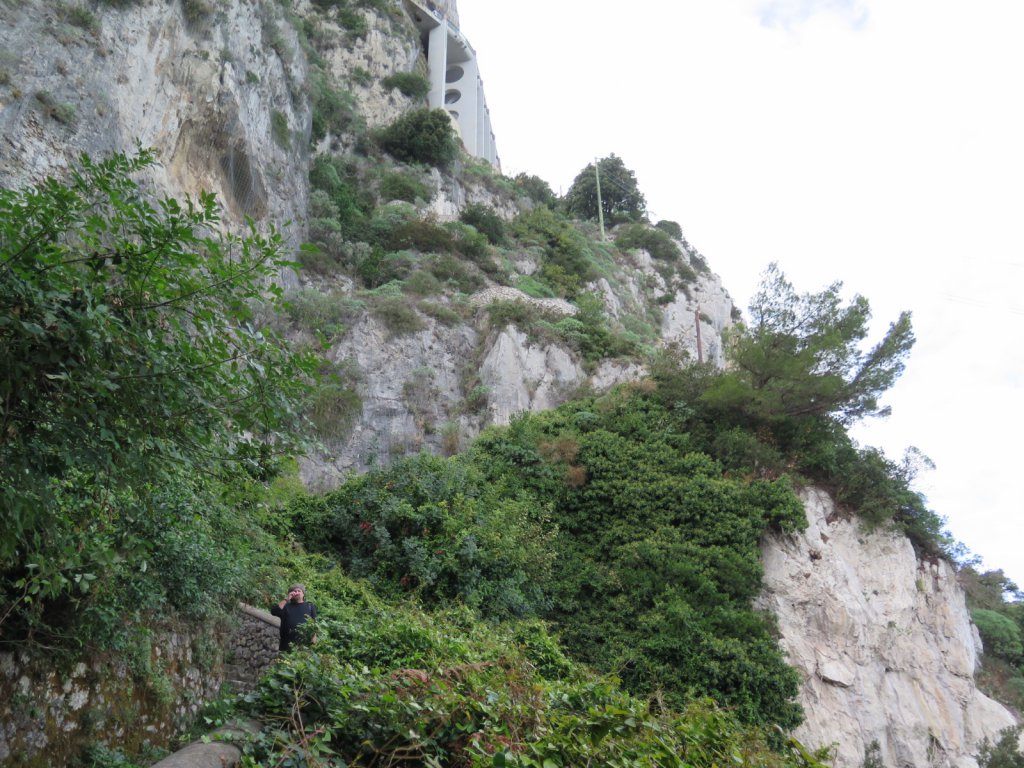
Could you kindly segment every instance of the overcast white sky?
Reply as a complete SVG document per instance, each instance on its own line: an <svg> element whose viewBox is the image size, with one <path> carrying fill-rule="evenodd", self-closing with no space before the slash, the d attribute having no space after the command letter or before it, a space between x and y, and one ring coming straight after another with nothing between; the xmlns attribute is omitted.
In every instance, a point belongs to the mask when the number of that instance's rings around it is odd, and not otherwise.
<svg viewBox="0 0 1024 768"><path fill-rule="evenodd" d="M799 291L818 291L836 279L871 301L878 335L905 309L912 310L917 342L903 377L886 398L894 415L855 432L862 443L881 447L896 460L913 444L937 464L917 485L954 535L991 568L1002 568L1024 589L1024 295L1024 2L1018 0L578 0L459 0L461 28L477 51L504 173L532 172L563 192L587 163L615 152L635 173L653 219L678 220L690 242L701 251L744 311L765 265L776 260Z"/></svg>

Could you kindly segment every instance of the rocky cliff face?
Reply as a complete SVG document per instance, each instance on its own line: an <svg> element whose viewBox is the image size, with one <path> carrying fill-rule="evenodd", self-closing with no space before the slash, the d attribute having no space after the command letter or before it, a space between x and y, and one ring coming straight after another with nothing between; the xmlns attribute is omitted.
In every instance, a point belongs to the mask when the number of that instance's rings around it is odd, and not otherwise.
<svg viewBox="0 0 1024 768"><path fill-rule="evenodd" d="M247 218L284 225L286 239L295 246L305 239L308 214L312 83L309 55L367 128L386 125L418 102L380 83L389 74L426 69L418 35L398 2L387 12L359 9L364 30L356 36L303 0L286 7L272 0L244 0L128 3L125 8L30 0L0 7L0 184L17 187L66 170L82 151L97 157L141 145L155 148L160 164L150 181L155 192L180 196L212 191L224 205L226 225L240 229ZM359 394L360 410L346 434L331 436L324 452L303 464L303 478L315 488L331 487L347 474L419 449L454 450L489 423L506 423L516 411L551 408L582 388L605 389L642 372L636 363L604 363L589 371L566 345L532 338L525 328L489 328L483 308L492 300L535 301L509 287L485 288L469 299L475 310L453 325L421 314L421 330L397 334L366 310L327 351ZM612 321L643 315L648 326L697 357L697 322L701 327L701 348L706 359L722 363L720 332L732 322L732 302L715 275L702 274L698 283L651 315L654 299L669 290L649 255L641 251L588 288L600 294ZM508 221L519 212L522 202L483 178L443 175L434 170L426 181L433 194L418 204L418 214L440 223L456 220L466 203L484 203ZM359 290L344 276L323 280L290 273L283 276L289 289L328 292L334 300L356 299ZM515 274L530 275L539 268L539 254L525 251L506 254ZM351 154L351 136L329 134L313 151Z"/></svg>
<svg viewBox="0 0 1024 768"><path fill-rule="evenodd" d="M181 196L212 190L224 204L226 225L239 228L248 215L259 222L292 223L285 236L295 246L307 236L311 152L352 153L352 137L330 135L311 150L310 40L317 46L318 67L345 90L367 127L385 125L417 102L380 83L385 75L426 67L419 39L397 1L387 14L361 8L365 32L354 36L301 0L287 6L270 0L237 0L129 3L122 9L103 4L27 0L0 3L0 184L17 187L66 170L83 150L97 157L140 144L155 148L161 164L150 181L155 192ZM826 497L814 491L806 497L811 526L803 536L767 541L765 606L778 614L784 645L805 677L803 700L808 719L798 736L810 744L836 741L841 766L859 766L867 746L877 740L887 766L968 766L976 742L1013 722L1011 715L972 686L978 644L952 572L945 564L919 564L906 540L860 532L854 523L837 518ZM549 409L581 389L601 390L643 374L636 360L586 363L567 345L516 323L494 326L483 309L497 300L530 303L549 317L563 317L576 308L556 300L538 300L489 279L474 295L436 298L434 316L418 308L419 326L399 333L365 308L356 311L325 353L346 375L359 398L352 423L302 466L303 478L314 488L332 487L349 474L423 448L452 452L489 423L507 423L517 411ZM624 256L587 287L601 297L609 321L723 365L722 334L734 320L734 304L716 276L703 271L686 289L670 289L654 260L643 250ZM441 222L455 220L466 203L483 202L509 221L525 203L485 178L442 174L429 173L430 200L417 202L417 214ZM301 273L286 275L288 288L358 305L362 295L349 277L314 277ZM530 276L539 269L540 254L528 247L501 254L512 276ZM699 266L698 254L688 253L689 266Z"/></svg>
<svg viewBox="0 0 1024 768"><path fill-rule="evenodd" d="M228 0L217 14L189 21L178 4L140 3L123 10L90 11L86 6L30 0L0 5L0 60L7 86L0 89L0 182L15 187L64 170L84 151L98 158L114 151L129 151L137 144L155 148L161 164L152 182L159 191L176 195L213 191L224 206L230 222L238 225L245 216L283 222L299 218L305 212L307 168L303 141L285 141L289 134L308 135L309 110L303 99L291 98L305 77L305 62L297 52L296 35L274 5ZM268 37L278 41L284 58L267 45Z"/></svg>
<svg viewBox="0 0 1024 768"><path fill-rule="evenodd" d="M884 765L905 768L974 767L978 744L1016 722L1009 710L981 693L973 682L981 645L952 566L943 561L919 561L906 537L884 532L868 532L839 512L825 492L809 488L802 495L810 524L804 533L770 538L763 545L765 576L761 605L778 616L782 646L804 679L800 697L807 719L795 734L806 744L837 744L836 766L853 768L862 765L866 751L876 741Z"/></svg>

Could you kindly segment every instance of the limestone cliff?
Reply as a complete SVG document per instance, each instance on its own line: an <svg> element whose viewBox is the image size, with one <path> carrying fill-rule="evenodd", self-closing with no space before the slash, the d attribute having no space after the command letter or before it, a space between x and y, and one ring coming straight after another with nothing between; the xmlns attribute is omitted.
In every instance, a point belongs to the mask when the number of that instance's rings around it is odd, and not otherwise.
<svg viewBox="0 0 1024 768"><path fill-rule="evenodd" d="M981 693L973 682L981 648L953 569L945 560L919 561L908 538L890 532L866 532L858 522L839 512L826 492L810 488L802 493L809 524L804 533L769 538L763 545L765 573L762 606L777 615L783 648L804 678L800 698L807 718L795 735L806 744L836 744L836 766L854 768L863 764L866 750L876 741L884 765L902 768L971 768L979 743L1016 722L1009 710Z"/></svg>
<svg viewBox="0 0 1024 768"><path fill-rule="evenodd" d="M312 146L311 61L343 87L365 127L383 126L419 102L381 84L386 75L427 67L419 35L397 0L386 14L360 7L364 33L355 36L332 20L319 17L307 1L235 0L109 4L0 1L0 184L13 187L65 172L81 151L96 156L141 145L154 147L161 164L149 182L156 192L177 195L213 191L225 206L227 226L240 227L246 217L281 224L295 247L308 236L310 156L320 151L352 156L355 142L350 135L329 135ZM778 614L783 645L805 677L802 698L808 720L797 735L809 744L837 742L839 766L859 766L867 746L877 739L887 766L968 766L976 742L1013 722L1012 716L973 687L979 645L953 574L945 563L919 564L907 540L859 531L855 523L837 517L823 493L806 494L810 526L805 534L765 542L766 587L762 605ZM484 309L495 301L520 301L554 317L576 311L563 301L535 299L486 275L475 290L433 299L433 316L418 305L416 328L397 333L364 305L366 297L349 274L313 275L302 272L285 274L288 289L352 307L343 330L332 336L323 350L357 394L358 409L345 429L325 440L325 451L303 464L303 478L314 488L332 487L351 473L421 448L451 452L490 423L507 423L517 411L551 408L581 389L602 389L643 374L638 358L586 364L568 345L515 323L494 325ZM668 282L649 253L618 254L586 288L600 296L608 319L656 345L674 342L692 357L724 364L722 334L734 320L734 304L716 276L702 269L685 288ZM530 205L484 174L424 172L430 200L416 200L416 215L441 223L455 220L467 203L483 202L508 221ZM524 247L500 255L511 278L530 277L541 267L538 250ZM324 328L288 328L298 344L323 333ZM700 267L700 255L683 248L689 267Z"/></svg>

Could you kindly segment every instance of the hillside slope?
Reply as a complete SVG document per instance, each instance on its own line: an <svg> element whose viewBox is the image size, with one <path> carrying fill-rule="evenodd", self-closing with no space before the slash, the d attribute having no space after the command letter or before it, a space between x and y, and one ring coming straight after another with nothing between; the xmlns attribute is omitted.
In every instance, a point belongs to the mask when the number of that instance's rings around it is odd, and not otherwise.
<svg viewBox="0 0 1024 768"><path fill-rule="evenodd" d="M225 209L226 226L241 230L246 219L282 224L298 265L280 275L292 301L289 313L259 318L287 334L295 346L313 346L327 361L310 414L320 446L301 462L301 476L310 490L334 489L348 477L418 451L453 454L491 424L508 424L519 411L537 412L641 376L650 350L668 348L724 366L724 335L739 316L723 284L686 240L674 240L676 256L667 259L599 237L595 224L548 217L535 191L464 155L445 169L398 161L375 144L376 131L424 104L422 98L383 83L392 74L421 72L427 64L418 34L401 2L355 4L347 23L306 1L56 3L30 0L0 5L0 185L13 188L66 172L82 151L95 156L153 146L160 163L147 180L148 190L181 196L212 190ZM837 766L858 766L874 740L886 765L970 766L979 741L1013 722L1011 713L982 696L973 685L978 645L949 566L918 561L907 540L859 533L854 523L828 520L827 501L808 494L809 532L765 543L766 590L761 602L777 615L783 646L805 678L799 700L808 718L799 735L809 745L839 742ZM470 206L481 206L502 221L506 236L489 242L463 218ZM575 283L550 267L581 264ZM307 239L319 244L317 256L298 250Z"/></svg>

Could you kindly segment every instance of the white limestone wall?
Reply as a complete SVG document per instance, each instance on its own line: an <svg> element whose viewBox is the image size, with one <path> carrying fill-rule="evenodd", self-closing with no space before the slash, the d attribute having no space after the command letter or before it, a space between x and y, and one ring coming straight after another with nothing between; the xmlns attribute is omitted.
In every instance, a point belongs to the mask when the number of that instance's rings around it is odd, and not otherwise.
<svg viewBox="0 0 1024 768"><path fill-rule="evenodd" d="M868 745L877 740L885 766L896 768L977 768L974 756L981 741L1014 724L1014 717L1006 708L978 691L973 678L981 646L953 568L946 561L925 562L918 560L908 539L900 534L863 531L858 522L838 513L830 497L821 490L809 489L801 493L810 526L801 534L768 537L763 546L765 573L760 605L777 615L783 649L804 678L799 697L807 718L795 735L808 746L837 745L836 768L860 768Z"/></svg>

